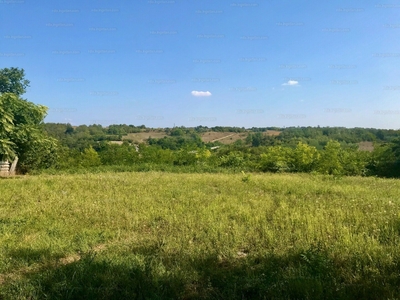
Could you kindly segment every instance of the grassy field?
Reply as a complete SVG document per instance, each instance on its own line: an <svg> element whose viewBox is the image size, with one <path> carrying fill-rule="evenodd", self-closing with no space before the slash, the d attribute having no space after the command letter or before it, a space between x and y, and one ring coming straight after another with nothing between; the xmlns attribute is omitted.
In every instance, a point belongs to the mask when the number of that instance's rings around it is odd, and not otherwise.
<svg viewBox="0 0 400 300"><path fill-rule="evenodd" d="M218 141L224 144L231 144L238 140L245 140L248 134L249 133L241 133L221 132L206 132L201 135L202 141L206 143L209 142L213 142Z"/></svg>
<svg viewBox="0 0 400 300"><path fill-rule="evenodd" d="M335 177L305 174L175 174L163 172L117 173L27 176L0 180L0 299L400 299L400 181L374 178Z"/></svg>
<svg viewBox="0 0 400 300"><path fill-rule="evenodd" d="M219 141L223 144L231 144L238 140L242 140L245 141L249 133L247 132L241 133L223 132L219 132L209 131L211 132L206 132L202 134L201 133L202 141L206 143L209 142ZM268 130L262 133L262 134L266 136L277 136L282 132L278 131L272 130Z"/></svg>
<svg viewBox="0 0 400 300"><path fill-rule="evenodd" d="M168 135L163 131L151 131L147 132L131 133L130 133L125 136L122 137L123 141L125 139L130 139L135 143L142 143L146 142L147 139L151 137L152 138L157 138L157 139L166 137Z"/></svg>
<svg viewBox="0 0 400 300"><path fill-rule="evenodd" d="M370 151L371 153L374 149L374 147L373 142L372 142L364 141L366 142L362 142L358 143L359 147L359 150L366 151Z"/></svg>

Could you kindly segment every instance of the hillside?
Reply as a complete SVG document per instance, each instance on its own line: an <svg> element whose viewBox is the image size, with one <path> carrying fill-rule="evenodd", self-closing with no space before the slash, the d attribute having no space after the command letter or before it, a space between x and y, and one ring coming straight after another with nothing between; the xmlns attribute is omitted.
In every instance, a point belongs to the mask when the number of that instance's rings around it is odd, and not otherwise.
<svg viewBox="0 0 400 300"><path fill-rule="evenodd" d="M132 140L133 143L144 143L150 138L155 138L157 139L162 138L167 136L167 134L162 130L158 131L148 130L150 131L134 133L130 133L126 135L122 136L122 140Z"/></svg>

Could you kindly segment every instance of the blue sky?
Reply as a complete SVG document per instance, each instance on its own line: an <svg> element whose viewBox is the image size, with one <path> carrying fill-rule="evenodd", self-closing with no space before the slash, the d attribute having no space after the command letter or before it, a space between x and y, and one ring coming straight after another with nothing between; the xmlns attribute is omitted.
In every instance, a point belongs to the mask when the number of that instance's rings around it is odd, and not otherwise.
<svg viewBox="0 0 400 300"><path fill-rule="evenodd" d="M0 0L0 68L11 67L23 68L31 84L24 97L30 101L48 106L49 112L45 122L80 124L144 124L149 127L196 126L237 126L241 127L294 126L340 126L351 127L400 128L400 1L333 1L329 3L310 1L261 0L257 1L162 0L114 1L54 1Z"/></svg>

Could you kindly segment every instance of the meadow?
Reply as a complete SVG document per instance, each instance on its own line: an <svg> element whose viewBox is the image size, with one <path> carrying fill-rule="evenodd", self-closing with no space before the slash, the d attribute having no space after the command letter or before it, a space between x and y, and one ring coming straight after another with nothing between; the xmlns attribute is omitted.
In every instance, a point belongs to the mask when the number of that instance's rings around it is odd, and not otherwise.
<svg viewBox="0 0 400 300"><path fill-rule="evenodd" d="M343 177L307 174L187 174L150 171L140 172L24 176L13 178L0 178L0 299L400 299L400 180L369 177Z"/></svg>

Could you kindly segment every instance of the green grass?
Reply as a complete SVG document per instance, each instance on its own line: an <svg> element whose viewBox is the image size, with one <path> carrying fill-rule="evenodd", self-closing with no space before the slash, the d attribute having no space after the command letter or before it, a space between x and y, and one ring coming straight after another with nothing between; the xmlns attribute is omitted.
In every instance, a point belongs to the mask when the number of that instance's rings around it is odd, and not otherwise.
<svg viewBox="0 0 400 300"><path fill-rule="evenodd" d="M144 163L131 165L116 165L92 167L83 167L64 169L44 169L32 171L29 175L61 175L84 174L114 173L129 172L158 172L181 173L222 173L226 174L239 173L245 168L231 167L231 168L197 164L195 165L178 165L164 164ZM248 171L251 171L251 168L247 167Z"/></svg>
<svg viewBox="0 0 400 300"><path fill-rule="evenodd" d="M304 174L176 174L150 171L142 173L114 173L30 176L0 180L0 299L396 299L400 298L400 180L327 176Z"/></svg>

